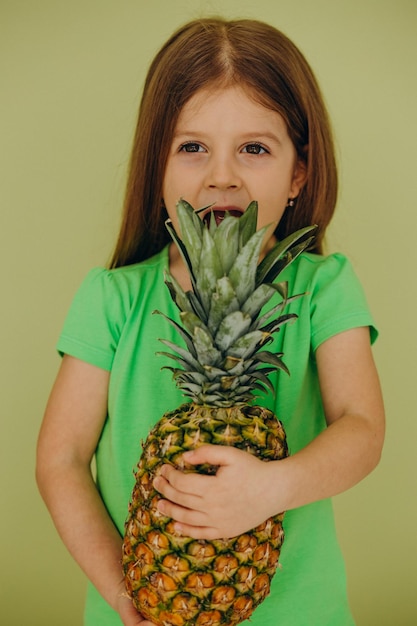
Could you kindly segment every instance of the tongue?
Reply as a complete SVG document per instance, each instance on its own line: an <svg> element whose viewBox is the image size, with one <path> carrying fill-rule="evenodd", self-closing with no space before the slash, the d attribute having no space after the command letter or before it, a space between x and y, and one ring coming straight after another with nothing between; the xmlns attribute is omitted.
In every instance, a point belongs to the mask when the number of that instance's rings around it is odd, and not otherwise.
<svg viewBox="0 0 417 626"><path fill-rule="evenodd" d="M226 212L232 216L235 217L239 217L243 214L241 212L237 210L232 209L227 211L221 210L213 210L206 214L204 218L204 222L208 224L210 224L211 216L213 214L217 225L219 225L224 219Z"/></svg>

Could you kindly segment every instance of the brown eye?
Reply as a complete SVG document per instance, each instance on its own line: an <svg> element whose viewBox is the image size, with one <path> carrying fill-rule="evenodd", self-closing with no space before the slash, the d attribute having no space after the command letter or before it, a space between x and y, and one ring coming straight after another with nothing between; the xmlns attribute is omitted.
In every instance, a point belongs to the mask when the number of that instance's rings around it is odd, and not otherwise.
<svg viewBox="0 0 417 626"><path fill-rule="evenodd" d="M191 153L201 152L199 151L203 149L202 148L201 145L195 142L188 142L190 143L183 144L180 149L180 151Z"/></svg>
<svg viewBox="0 0 417 626"><path fill-rule="evenodd" d="M267 153L267 151L264 147L257 143L251 143L253 144L248 144L244 147L244 151L245 151L250 154L258 155L262 154Z"/></svg>

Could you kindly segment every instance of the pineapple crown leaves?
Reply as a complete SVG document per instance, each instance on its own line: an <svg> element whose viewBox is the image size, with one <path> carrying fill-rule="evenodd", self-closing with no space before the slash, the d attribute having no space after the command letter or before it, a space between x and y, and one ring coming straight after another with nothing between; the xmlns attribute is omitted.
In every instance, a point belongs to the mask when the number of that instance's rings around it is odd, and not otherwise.
<svg viewBox="0 0 417 626"><path fill-rule="evenodd" d="M251 399L253 390L274 390L267 376L277 368L289 373L280 355L264 349L283 325L296 319L296 314L283 314L283 310L289 303L304 294L289 296L287 282L274 282L283 270L308 248L314 237L314 226L301 229L279 242L258 263L263 240L268 227L257 230L257 203L253 201L239 219L227 214L218 225L213 215L207 224L197 215L209 207L196 211L182 198L176 205L182 240L176 232L170 220L165 224L176 244L190 275L192 289L185 292L173 276L167 273L165 280L171 296L180 311L181 325L157 310L175 329L184 342L185 348L163 339L159 340L173 352L160 353L176 361L177 367L165 366L172 371L176 384L198 404L211 404L224 407L247 402ZM276 293L281 297L281 301L264 314L262 309Z"/></svg>

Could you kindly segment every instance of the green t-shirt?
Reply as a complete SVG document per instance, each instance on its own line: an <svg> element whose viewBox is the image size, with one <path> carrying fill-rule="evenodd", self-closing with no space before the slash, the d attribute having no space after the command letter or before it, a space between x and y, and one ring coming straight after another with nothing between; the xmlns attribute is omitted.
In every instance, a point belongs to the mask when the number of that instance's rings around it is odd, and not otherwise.
<svg viewBox="0 0 417 626"><path fill-rule="evenodd" d="M154 354L164 348L157 338L179 341L174 330L162 316L151 314L157 308L179 322L178 312L163 281L164 270L168 268L168 247L159 254L140 264L109 270L98 268L89 273L75 296L58 343L58 350L111 372L109 388L108 413L96 452L97 484L109 513L122 535L129 501L134 482L133 471L141 452L140 442L145 439L152 425L166 412L184 402L184 398L173 382L169 371L160 368L173 364L167 357ZM289 281L290 294L306 293L288 306L288 311L297 313L299 317L294 324L284 325L269 349L284 353L284 360L290 371L290 376L280 371L271 376L277 394L260 395L256 402L268 407L283 421L292 454L304 447L326 427L315 361L315 351L320 344L337 333L359 326L370 326L372 341L376 333L361 287L347 259L339 253L325 257L304 253L287 269L280 279ZM344 565L336 537L331 501L324 500L286 513L284 522L285 538L280 561L281 566L273 579L270 596L256 610L251 620L252 626L350 626L354 623L348 607ZM119 618L90 584L85 613L85 626L122 626Z"/></svg>

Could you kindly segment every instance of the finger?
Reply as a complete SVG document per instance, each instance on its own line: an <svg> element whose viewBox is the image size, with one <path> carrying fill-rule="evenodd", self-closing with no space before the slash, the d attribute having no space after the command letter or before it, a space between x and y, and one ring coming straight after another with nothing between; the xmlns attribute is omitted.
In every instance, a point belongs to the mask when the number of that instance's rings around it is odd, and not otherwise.
<svg viewBox="0 0 417 626"><path fill-rule="evenodd" d="M205 493L210 486L210 481L212 481L213 477L191 472L192 473L184 473L169 465L163 465L159 473L159 477L162 477L172 487L179 492L191 495L198 497ZM155 477L154 484L159 491L159 480Z"/></svg>
<svg viewBox="0 0 417 626"><path fill-rule="evenodd" d="M207 444L186 452L183 455L184 461L193 465L206 464L221 466L230 465L236 458L236 454L239 454L240 451L230 446Z"/></svg>
<svg viewBox="0 0 417 626"><path fill-rule="evenodd" d="M158 509L163 515L172 519L177 523L184 524L188 526L203 526L207 524L207 517L205 513L197 510L188 509L172 502L168 500L160 500L157 504Z"/></svg>
<svg viewBox="0 0 417 626"><path fill-rule="evenodd" d="M154 479L154 487L164 498L173 503L189 509L199 509L199 505L201 501L201 497L198 495L189 494L179 490L174 487L162 476L159 476Z"/></svg>
<svg viewBox="0 0 417 626"><path fill-rule="evenodd" d="M193 539L200 540L210 540L221 539L222 535L219 529L211 527L203 526L194 526L183 523L176 522L174 526L175 526L175 531L180 535L189 537Z"/></svg>

